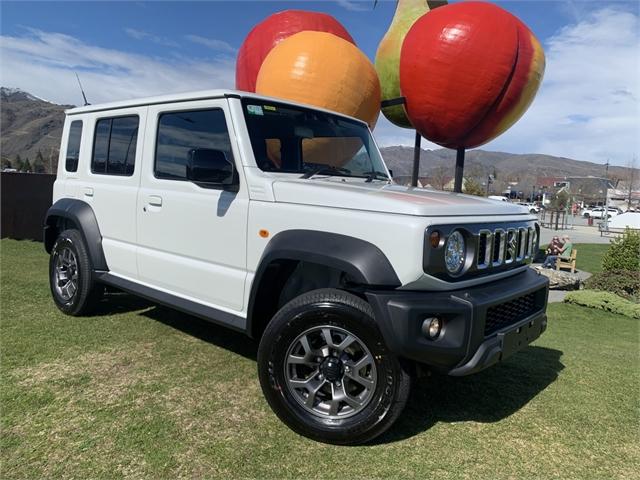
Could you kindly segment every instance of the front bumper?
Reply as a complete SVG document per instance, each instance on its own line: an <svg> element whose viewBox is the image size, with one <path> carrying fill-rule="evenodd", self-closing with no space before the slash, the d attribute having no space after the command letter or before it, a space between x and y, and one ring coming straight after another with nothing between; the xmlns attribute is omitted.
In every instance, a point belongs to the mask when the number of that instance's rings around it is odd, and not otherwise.
<svg viewBox="0 0 640 480"><path fill-rule="evenodd" d="M525 272L480 286L448 292L384 291L370 291L366 294L387 345L395 354L428 365L438 371L458 376L474 373L490 366L520 350L540 336L547 326L546 308L548 293L548 279L528 268ZM422 324L425 318L438 316L443 322L442 331L436 340L428 339L422 332Z"/></svg>

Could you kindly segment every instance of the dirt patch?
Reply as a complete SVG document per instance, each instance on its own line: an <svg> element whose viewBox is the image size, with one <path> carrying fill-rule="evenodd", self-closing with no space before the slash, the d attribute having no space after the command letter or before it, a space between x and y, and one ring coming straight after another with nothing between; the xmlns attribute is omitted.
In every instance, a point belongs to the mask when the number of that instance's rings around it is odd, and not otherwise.
<svg viewBox="0 0 640 480"><path fill-rule="evenodd" d="M47 388L58 396L74 395L78 399L97 401L103 404L111 404L117 401L134 386L149 384L160 377L153 367L159 359L154 350L154 343L145 344L136 344L134 348L124 348L95 353L86 353L67 360L41 364L31 367L15 369L12 374L19 386L32 389Z"/></svg>

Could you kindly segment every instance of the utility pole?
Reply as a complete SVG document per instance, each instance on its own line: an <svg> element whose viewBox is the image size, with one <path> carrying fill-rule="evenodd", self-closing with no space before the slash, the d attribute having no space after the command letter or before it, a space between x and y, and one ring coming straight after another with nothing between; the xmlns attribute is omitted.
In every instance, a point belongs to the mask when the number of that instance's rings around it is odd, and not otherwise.
<svg viewBox="0 0 640 480"><path fill-rule="evenodd" d="M636 163L637 161L635 154L634 154L631 161L630 168L630 175L628 192L627 205L628 212L631 208L632 195L635 178Z"/></svg>
<svg viewBox="0 0 640 480"><path fill-rule="evenodd" d="M490 191L490 185L493 183L494 177L491 173L487 177L487 182L486 195L488 198Z"/></svg>
<svg viewBox="0 0 640 480"><path fill-rule="evenodd" d="M604 227L605 231L608 231L608 221L609 213L608 209L609 205L609 197L608 192L609 182L608 171L610 163L608 158L606 164L606 169L605 196L605 201L604 222Z"/></svg>

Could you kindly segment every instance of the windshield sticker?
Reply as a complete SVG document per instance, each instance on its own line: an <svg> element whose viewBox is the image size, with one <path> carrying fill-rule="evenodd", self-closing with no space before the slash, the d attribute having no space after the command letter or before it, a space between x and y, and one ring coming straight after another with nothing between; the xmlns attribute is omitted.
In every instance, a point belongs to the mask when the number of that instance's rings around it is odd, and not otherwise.
<svg viewBox="0 0 640 480"><path fill-rule="evenodd" d="M265 105L263 106L264 110L271 111L275 112L276 111L276 107L275 106Z"/></svg>
<svg viewBox="0 0 640 480"><path fill-rule="evenodd" d="M262 107L257 105L247 105L247 111L249 114L258 115L264 115Z"/></svg>

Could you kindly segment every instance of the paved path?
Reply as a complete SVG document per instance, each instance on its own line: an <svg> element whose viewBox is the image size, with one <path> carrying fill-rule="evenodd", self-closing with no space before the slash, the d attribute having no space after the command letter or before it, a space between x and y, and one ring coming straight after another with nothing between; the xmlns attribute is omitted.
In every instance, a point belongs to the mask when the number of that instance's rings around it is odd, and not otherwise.
<svg viewBox="0 0 640 480"><path fill-rule="evenodd" d="M550 290L549 292L548 303L560 303L564 301L564 299L569 292L564 290Z"/></svg>
<svg viewBox="0 0 640 480"><path fill-rule="evenodd" d="M573 243L584 243L605 244L609 244L610 240L615 237L609 236L601 236L597 226L598 220L594 220L595 226L588 226L586 218L576 216L571 219L573 223L568 229L560 230L562 229L556 230L544 227L541 230L541 244L548 244L554 236L569 235Z"/></svg>

